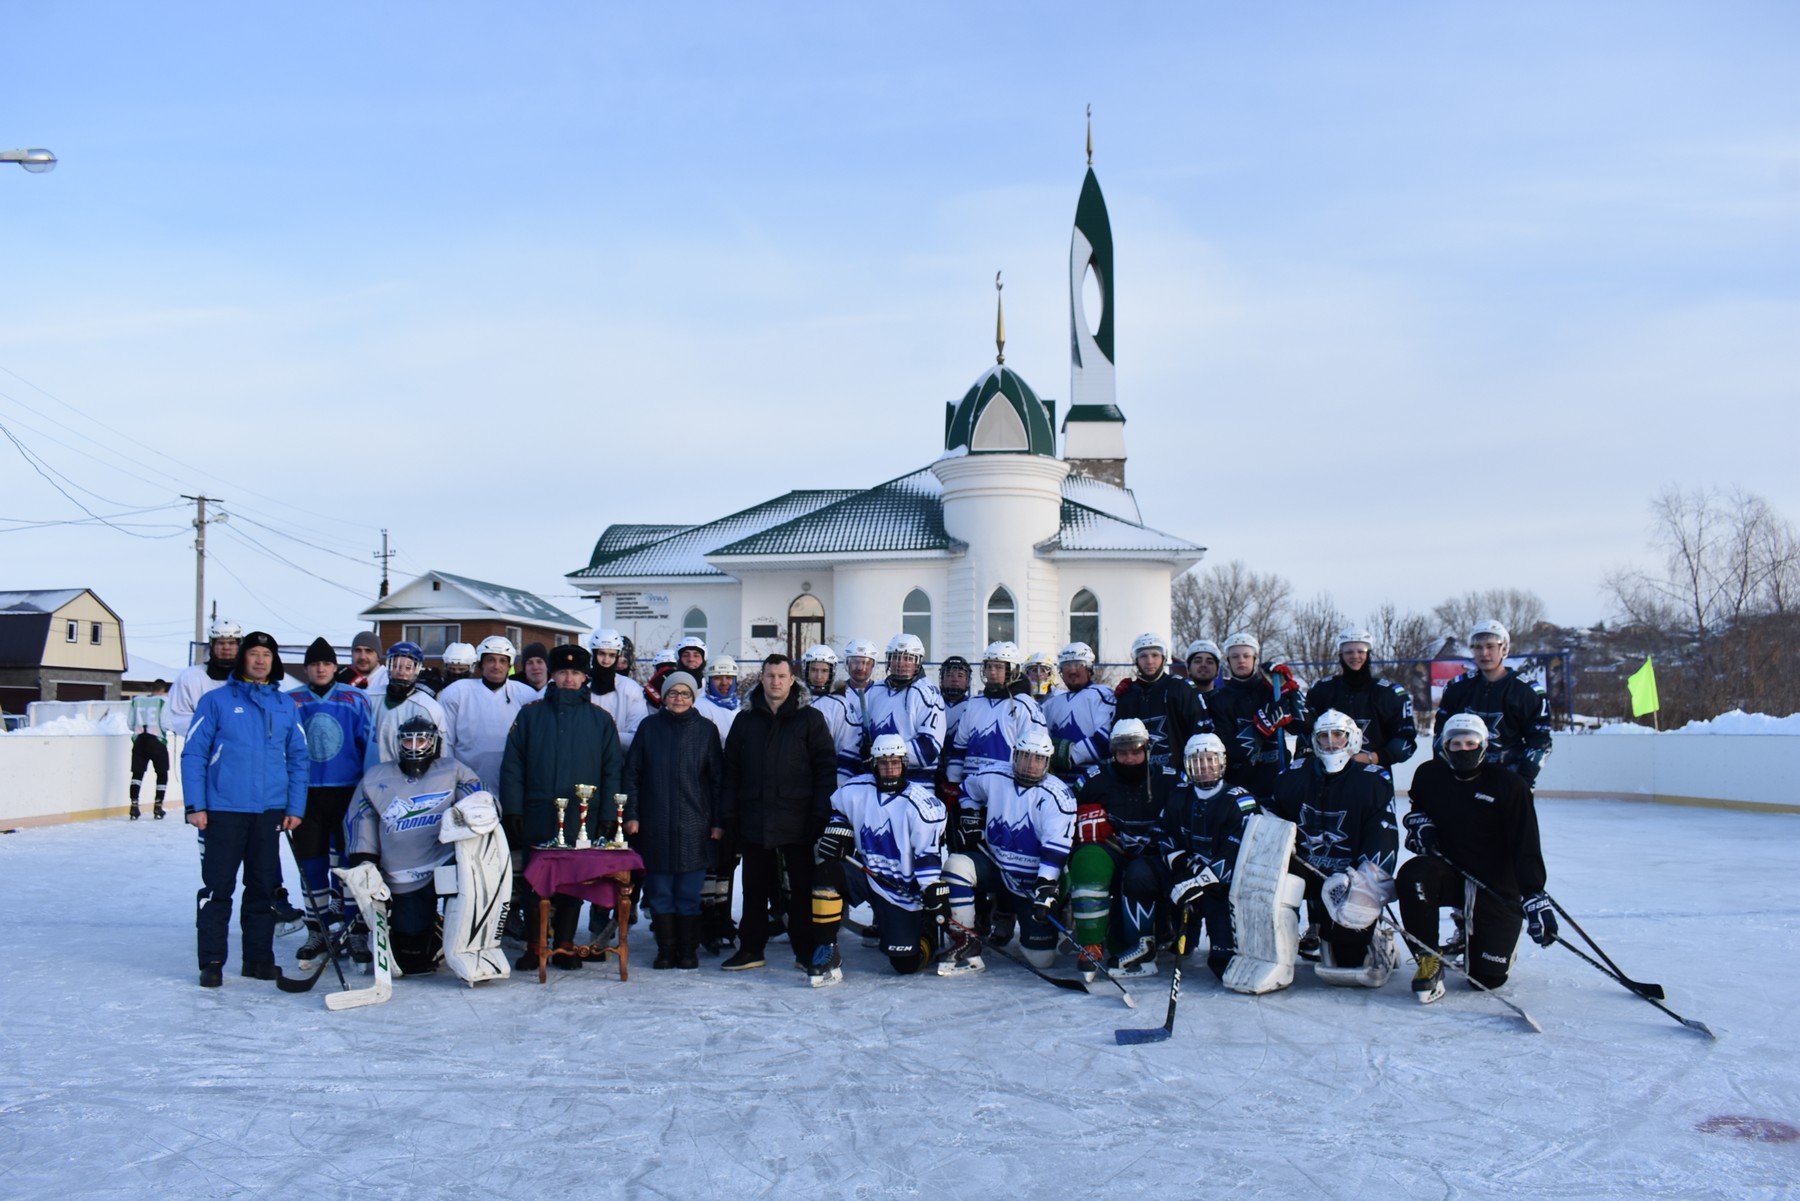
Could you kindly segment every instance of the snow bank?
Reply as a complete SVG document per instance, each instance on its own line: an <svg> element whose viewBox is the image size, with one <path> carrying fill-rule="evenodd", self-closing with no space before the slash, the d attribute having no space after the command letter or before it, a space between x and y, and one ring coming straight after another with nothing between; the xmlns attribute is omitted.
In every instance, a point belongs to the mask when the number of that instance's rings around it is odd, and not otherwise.
<svg viewBox="0 0 1800 1201"><path fill-rule="evenodd" d="M1800 736L1800 714L1778 717L1735 709L1712 719L1695 721L1663 733L1683 735L1774 736ZM1630 736L1658 733L1650 726L1624 722L1604 725L1592 732L1597 736Z"/></svg>
<svg viewBox="0 0 1800 1201"><path fill-rule="evenodd" d="M57 737L111 735L127 735L131 733L128 723L116 713L109 713L99 719L67 717L56 718L41 725L26 727L8 732L13 736L44 736Z"/></svg>

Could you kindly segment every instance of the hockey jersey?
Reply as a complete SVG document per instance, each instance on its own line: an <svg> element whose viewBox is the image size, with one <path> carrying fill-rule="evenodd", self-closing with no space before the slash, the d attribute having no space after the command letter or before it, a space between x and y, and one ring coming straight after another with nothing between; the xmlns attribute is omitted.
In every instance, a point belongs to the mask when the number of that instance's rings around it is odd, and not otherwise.
<svg viewBox="0 0 1800 1201"><path fill-rule="evenodd" d="M1076 782L1073 791L1083 828L1082 841L1110 841L1129 856L1141 854L1153 843L1157 823L1180 775L1171 768L1143 765L1141 776L1135 781L1124 779L1120 765L1109 762L1088 769ZM1106 838L1087 838L1087 808L1098 807L1104 813Z"/></svg>
<svg viewBox="0 0 1800 1201"><path fill-rule="evenodd" d="M623 675L614 677L612 690L604 694L590 691L590 698L593 704L605 710L613 718L622 750L628 750L639 726L649 713L650 708L643 686ZM541 699L542 692L534 692L534 699Z"/></svg>
<svg viewBox="0 0 1800 1201"><path fill-rule="evenodd" d="M1185 683L1164 672L1149 682L1135 676L1121 684L1115 695L1114 721L1136 718L1143 722L1150 737L1150 763L1158 766L1180 761L1187 742L1194 734L1212 731L1214 727L1210 714L1210 702Z"/></svg>
<svg viewBox="0 0 1800 1201"><path fill-rule="evenodd" d="M1266 807L1275 814L1298 825L1295 853L1326 875L1370 862L1391 876L1396 868L1398 845L1392 778L1387 770L1377 765L1351 765L1335 773L1327 773L1316 757L1297 762L1278 778L1273 799Z"/></svg>
<svg viewBox="0 0 1800 1201"><path fill-rule="evenodd" d="M865 715L863 734L866 744L885 734L897 734L907 745L906 773L909 780L929 781L945 744L944 707L936 686L924 680L916 678L900 688L887 681L872 685L862 697Z"/></svg>
<svg viewBox="0 0 1800 1201"><path fill-rule="evenodd" d="M1112 691L1095 682L1079 690L1054 692L1043 702L1042 711L1051 736L1059 744L1068 744L1067 759L1069 767L1058 775L1071 783L1088 768L1106 761L1110 753L1110 732L1115 719L1116 700Z"/></svg>
<svg viewBox="0 0 1800 1201"><path fill-rule="evenodd" d="M441 755L416 779L407 777L396 763L382 763L370 769L357 789L349 808L350 854L376 854L383 878L395 894L410 893L430 885L436 867L454 860L454 843L439 843L438 836L443 815L457 802L482 788L480 780L464 765Z"/></svg>
<svg viewBox="0 0 1800 1201"><path fill-rule="evenodd" d="M1509 667L1499 681L1489 682L1475 668L1447 684L1437 710L1433 749L1441 752L1441 733L1447 718L1468 711L1482 718L1489 731L1488 759L1519 774L1528 785L1534 785L1543 760L1551 750L1552 736L1548 697L1541 685L1526 680Z"/></svg>
<svg viewBox="0 0 1800 1201"><path fill-rule="evenodd" d="M1156 849L1166 858L1180 852L1210 866L1222 883L1229 885L1245 825L1258 808L1256 799L1244 789L1220 783L1210 790L1204 790L1185 778L1168 798L1155 833Z"/></svg>
<svg viewBox="0 0 1800 1201"><path fill-rule="evenodd" d="M1389 767L1410 760L1417 748L1417 733L1412 696L1406 688L1385 679L1375 678L1365 671L1356 675L1346 672L1318 682L1307 692L1305 720L1295 730L1301 737L1301 749L1304 753L1310 746L1311 727L1319 715L1329 710L1342 712L1356 721L1362 733L1364 750L1378 755L1381 765Z"/></svg>
<svg viewBox="0 0 1800 1201"><path fill-rule="evenodd" d="M307 685L286 694L297 707L300 722L304 730L310 759L309 787L344 788L354 787L361 778L372 729L372 719L367 698L360 690L334 682L323 697Z"/></svg>
<svg viewBox="0 0 1800 1201"><path fill-rule="evenodd" d="M1009 771L986 771L965 779L961 807L984 811L985 853L995 862L1010 893L1029 898L1040 880L1054 881L1059 879L1069 856L1074 833L1076 805L1069 788L1053 776L1034 786L1021 787Z"/></svg>
<svg viewBox="0 0 1800 1201"><path fill-rule="evenodd" d="M1037 702L1025 694L995 696L980 695L972 697L965 703L957 726L953 732L947 767L947 777L953 783L961 784L965 776L988 770L1010 770L1012 750L1024 734L1032 728L1047 729L1043 713Z"/></svg>
<svg viewBox="0 0 1800 1201"><path fill-rule="evenodd" d="M858 714L845 694L834 692L812 696L812 706L823 716L834 743L838 786L843 786L863 771L862 753L863 735Z"/></svg>
<svg viewBox="0 0 1800 1201"><path fill-rule="evenodd" d="M169 693L167 707L168 728L173 732L186 735L201 696L224 685L229 672L228 666L222 669L228 674L215 677L209 664L195 664L178 673Z"/></svg>
<svg viewBox="0 0 1800 1201"><path fill-rule="evenodd" d="M490 687L484 679L463 679L450 684L438 699L444 715L446 738L445 754L470 768L481 780L498 781L507 736L522 707L539 699L537 691L522 681L507 678L498 688Z"/></svg>
<svg viewBox="0 0 1800 1201"><path fill-rule="evenodd" d="M407 719L419 715L429 717L443 733L446 729L446 717L441 703L427 690L417 687L397 706L390 704L385 692L368 694L373 712L374 730L369 740L365 757L365 769L379 763L391 763L398 759L398 728Z"/></svg>
<svg viewBox="0 0 1800 1201"><path fill-rule="evenodd" d="M857 851L870 872L870 881L877 892L901 909L920 910L922 889L938 880L941 872L946 819L945 807L924 784L909 783L898 793L880 793L872 775L859 775L838 789L831 798L834 818L842 817L855 831Z"/></svg>

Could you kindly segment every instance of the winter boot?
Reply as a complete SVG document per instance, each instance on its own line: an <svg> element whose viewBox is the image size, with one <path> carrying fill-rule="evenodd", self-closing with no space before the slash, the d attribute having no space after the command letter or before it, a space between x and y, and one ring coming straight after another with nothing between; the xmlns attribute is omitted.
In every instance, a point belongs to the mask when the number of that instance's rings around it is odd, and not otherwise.
<svg viewBox="0 0 1800 1201"><path fill-rule="evenodd" d="M699 915L676 915L675 920L676 945L674 966L678 969L693 970L699 967L697 955L698 933L700 919Z"/></svg>
<svg viewBox="0 0 1800 1201"><path fill-rule="evenodd" d="M657 953L652 965L653 970L668 970L676 967L677 945L676 917L672 914L657 913L653 915L650 921L650 928L657 945Z"/></svg>
<svg viewBox="0 0 1800 1201"><path fill-rule="evenodd" d="M1116 974L1127 978L1150 977L1157 975L1156 940L1148 936L1139 938L1138 943L1120 954Z"/></svg>
<svg viewBox="0 0 1800 1201"><path fill-rule="evenodd" d="M763 951L754 951L747 947L741 947L720 965L721 969L727 971L741 971L765 967L766 961Z"/></svg>
<svg viewBox="0 0 1800 1201"><path fill-rule="evenodd" d="M223 980L223 964L219 962L211 962L201 966L199 974L199 985L204 988L217 988L222 986Z"/></svg>
<svg viewBox="0 0 1800 1201"><path fill-rule="evenodd" d="M835 941L820 944L815 950L807 970L809 984L814 988L818 988L841 983L843 979L840 954Z"/></svg>
<svg viewBox="0 0 1800 1201"><path fill-rule="evenodd" d="M1445 991L1443 962L1437 955L1425 954L1420 957L1416 973L1411 986L1418 1000L1425 1005L1431 1003L1442 997Z"/></svg>

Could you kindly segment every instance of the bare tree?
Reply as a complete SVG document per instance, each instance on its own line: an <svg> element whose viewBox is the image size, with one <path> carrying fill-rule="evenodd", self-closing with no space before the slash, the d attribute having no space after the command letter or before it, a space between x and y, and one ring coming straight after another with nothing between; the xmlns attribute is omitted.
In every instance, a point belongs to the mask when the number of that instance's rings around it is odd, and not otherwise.
<svg viewBox="0 0 1800 1201"><path fill-rule="evenodd" d="M1204 636L1218 642L1232 634L1247 630L1265 642L1275 640L1285 622L1292 590L1290 583L1278 574L1254 572L1239 559L1198 573L1190 572L1176 579L1172 592L1173 632L1178 645L1176 653L1190 641Z"/></svg>
<svg viewBox="0 0 1800 1201"><path fill-rule="evenodd" d="M1544 620L1544 606L1541 598L1527 589L1506 588L1467 592L1459 597L1452 597L1435 607L1433 612L1445 628L1441 630L1462 639L1474 624L1485 619L1499 620L1515 638L1528 633Z"/></svg>
<svg viewBox="0 0 1800 1201"><path fill-rule="evenodd" d="M1410 610L1403 612L1391 601L1382 603L1370 616L1366 624L1377 642L1372 654L1377 658L1408 659L1425 657L1437 648L1440 622L1435 619Z"/></svg>
<svg viewBox="0 0 1800 1201"><path fill-rule="evenodd" d="M1724 493L1711 488L1686 491L1669 486L1653 499L1651 541L1663 558L1661 573L1626 568L1610 574L1606 582L1622 616L1633 623L1662 628L1677 623L1705 644L1716 629L1753 613L1787 613L1794 605L1800 577L1800 551L1792 525L1759 496L1736 488Z"/></svg>
<svg viewBox="0 0 1800 1201"><path fill-rule="evenodd" d="M1321 592L1311 599L1292 608L1284 628L1273 641L1290 661L1328 666L1336 661L1336 636L1349 623L1328 592Z"/></svg>

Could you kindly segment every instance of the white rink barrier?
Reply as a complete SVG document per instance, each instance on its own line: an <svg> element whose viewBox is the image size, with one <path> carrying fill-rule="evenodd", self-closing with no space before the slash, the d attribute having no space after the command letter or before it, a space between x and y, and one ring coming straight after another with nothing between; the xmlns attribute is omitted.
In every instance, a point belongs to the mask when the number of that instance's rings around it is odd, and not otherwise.
<svg viewBox="0 0 1800 1201"><path fill-rule="evenodd" d="M35 736L26 731L0 736L0 830L119 816L128 813L131 738L128 734L59 736ZM165 803L175 820L180 820L179 758L172 747L170 784ZM148 818L154 794L154 770L147 770L141 792L143 813Z"/></svg>

